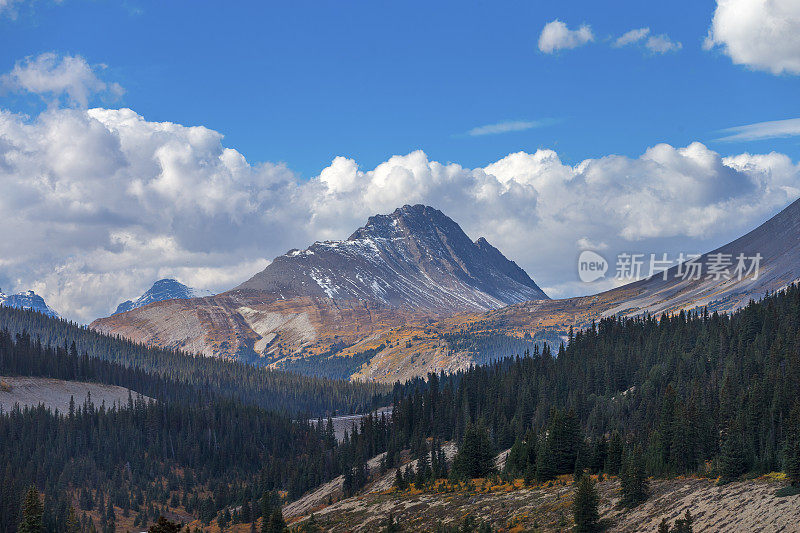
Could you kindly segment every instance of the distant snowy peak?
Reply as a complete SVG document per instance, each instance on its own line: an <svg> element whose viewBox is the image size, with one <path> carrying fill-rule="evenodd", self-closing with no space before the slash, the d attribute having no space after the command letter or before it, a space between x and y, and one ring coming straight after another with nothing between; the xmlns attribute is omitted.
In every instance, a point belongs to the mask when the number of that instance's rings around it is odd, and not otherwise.
<svg viewBox="0 0 800 533"><path fill-rule="evenodd" d="M188 287L174 279L162 279L155 282L152 287L135 301L129 300L119 304L114 314L118 314L142 307L151 303L159 301L175 299L188 299L214 295L210 291L200 290Z"/></svg>
<svg viewBox="0 0 800 533"><path fill-rule="evenodd" d="M28 291L15 294L7 295L0 291L0 305L3 306L21 309L28 309L36 311L52 317L58 317L58 314L46 304L45 300L40 296L30 290Z"/></svg>
<svg viewBox="0 0 800 533"><path fill-rule="evenodd" d="M306 296L325 296L335 299L353 299L374 301L396 307L404 306L438 312L455 312L493 309L528 300L547 299L546 295L520 267L506 258L483 238L473 242L453 220L434 208L422 205L407 205L390 214L373 216L346 240L317 242L305 250L293 250L277 258L264 270L233 290L252 290L276 293L283 297Z"/></svg>

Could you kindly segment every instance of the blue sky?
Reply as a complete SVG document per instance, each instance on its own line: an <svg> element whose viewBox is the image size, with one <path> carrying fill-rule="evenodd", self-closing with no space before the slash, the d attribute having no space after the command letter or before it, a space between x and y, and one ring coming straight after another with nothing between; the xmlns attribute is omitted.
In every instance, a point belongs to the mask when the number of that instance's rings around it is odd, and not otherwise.
<svg viewBox="0 0 800 533"><path fill-rule="evenodd" d="M317 174L337 155L348 155L369 169L392 155L423 149L433 160L458 162L469 167L482 166L517 150L555 149L566 163L613 153L634 156L660 141L681 146L697 139L722 154L779 150L796 159L800 153L798 138L715 143L723 128L800 116L800 77L760 72L735 64L721 52L701 49L716 5L710 1L652 2L401 2L252 2L223 8L213 2L107 2L72 0L56 3L44 0L18 6L15 18L0 19L0 71L9 71L19 59L49 51L83 56L90 64L107 64L103 77L120 83L127 92L112 105L130 107L149 120L204 125L224 134L226 145L235 147L251 161L281 161L308 178ZM545 55L536 48L541 27L556 18L572 27L589 23L596 41L580 48ZM630 29L642 27L682 43L680 51L656 55L639 46L613 48L611 41ZM546 125L522 131L473 137L464 134L473 128L505 121L545 121ZM0 100L4 107L33 114L42 103L34 97L5 94ZM96 97L91 104L110 104Z"/></svg>
<svg viewBox="0 0 800 533"><path fill-rule="evenodd" d="M63 316L85 323L110 313L122 301L137 297L159 278L173 277L193 287L219 292L238 285L291 248L304 248L316 240L346 238L371 215L390 212L406 203L424 203L442 209L474 239L483 236L521 266L553 298L594 293L619 283L611 278L583 284L577 276L577 256L586 249L602 253L613 264L618 253L696 253L708 251L751 230L800 196L800 4L795 0L745 0L653 2L252 2L226 3L172 1L0 0L0 236L0 286L6 291L36 290Z"/></svg>

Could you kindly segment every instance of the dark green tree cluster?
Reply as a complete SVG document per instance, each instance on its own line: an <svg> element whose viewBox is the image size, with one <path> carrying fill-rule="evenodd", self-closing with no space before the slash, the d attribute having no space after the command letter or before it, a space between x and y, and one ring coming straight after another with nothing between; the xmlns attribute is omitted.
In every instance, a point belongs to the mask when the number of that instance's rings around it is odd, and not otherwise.
<svg viewBox="0 0 800 533"><path fill-rule="evenodd" d="M44 347L53 346L73 354L87 354L91 360L103 360L175 381L202 387L212 393L238 399L243 402L294 416L300 414L311 415L346 414L365 412L388 402L386 386L374 383L355 383L274 370L256 366L247 361L235 361L145 346L114 336L99 333L86 327L31 311L0 306L0 330L6 330L12 336L24 333L31 341ZM81 369L70 369L49 354L42 354L25 362L18 361L19 368L4 371L22 375L46 376L63 379L79 378Z"/></svg>
<svg viewBox="0 0 800 533"><path fill-rule="evenodd" d="M543 480L562 473L599 472L623 476L631 490L633 504L646 494L646 477L696 473L716 475L727 481L748 472L759 473L784 469L796 480L800 474L800 438L794 422L800 379L800 289L793 284L784 291L766 296L727 316L702 309L658 317L606 318L572 335L569 343L553 355L547 345L519 357L512 357L450 375L441 374L395 386L392 439L404 446L424 436L461 441L468 426L483 423L496 450L513 447L508 468L514 475ZM632 468L625 460L636 450L641 463Z"/></svg>
<svg viewBox="0 0 800 533"><path fill-rule="evenodd" d="M42 406L0 412L0 441L14 446L0 446L0 476L4 484L0 496L0 532L15 532L20 524L20 499L33 481L44 492L42 519L45 531L64 531L74 494L83 510L100 516L99 529L105 532L114 528L119 514L135 513L135 525L145 527L156 520L167 506L183 508L207 523L218 517L224 524L256 520L259 515L253 503L262 489L285 489L292 498L365 462L360 460L385 451L391 424L385 416L366 415L341 442L336 442L329 425L290 418L163 375L79 354L74 344L68 348L51 348L23 333L12 336L8 331L0 331L0 375L20 373L136 387L151 397L130 393L127 402L113 405L96 405L89 396L73 400L66 412L51 411Z"/></svg>

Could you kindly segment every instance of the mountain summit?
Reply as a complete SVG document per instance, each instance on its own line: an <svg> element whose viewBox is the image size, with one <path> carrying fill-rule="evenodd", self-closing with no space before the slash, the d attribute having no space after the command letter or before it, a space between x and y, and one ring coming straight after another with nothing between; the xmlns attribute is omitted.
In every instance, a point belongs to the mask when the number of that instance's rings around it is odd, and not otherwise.
<svg viewBox="0 0 800 533"><path fill-rule="evenodd" d="M394 307L405 307L443 313L495 309L512 303L549 298L524 271L481 237L474 243L454 221L435 208L422 205L406 205L387 215L377 215L369 218L366 225L358 229L346 240L317 242L305 250L292 250L276 259L261 272L239 286L233 291L260 291L279 294L283 298L303 296L324 296L337 300L366 300Z"/></svg>
<svg viewBox="0 0 800 533"><path fill-rule="evenodd" d="M128 300L120 304L114 313L114 315L142 307L154 302L175 299L189 299L193 298L214 295L211 292L194 289L187 286L174 279L162 279L155 282L152 287L141 296L134 301Z"/></svg>
<svg viewBox="0 0 800 533"><path fill-rule="evenodd" d="M0 288L0 306L4 306L21 309L28 309L36 311L52 317L58 317L57 313L47 305L44 299L31 290L9 295L4 294Z"/></svg>
<svg viewBox="0 0 800 533"><path fill-rule="evenodd" d="M346 240L317 242L304 250L292 250L274 260L267 268L232 290L210 297L184 299L187 295L170 294L168 298L146 294L130 306L130 310L94 321L91 328L144 343L223 357L259 358L276 367L299 359L318 358L312 365L326 365L328 356L348 365L360 365L364 356L340 358L376 349L369 340L387 330L466 313L478 313L527 300L547 300L547 296L521 268L482 238L472 241L454 221L433 207L408 204L387 215L372 216Z"/></svg>

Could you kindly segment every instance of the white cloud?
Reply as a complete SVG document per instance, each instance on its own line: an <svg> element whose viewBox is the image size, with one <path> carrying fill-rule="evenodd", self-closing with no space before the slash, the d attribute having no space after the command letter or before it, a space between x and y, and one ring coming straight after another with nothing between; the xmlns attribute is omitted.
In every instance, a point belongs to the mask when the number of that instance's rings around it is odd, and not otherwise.
<svg viewBox="0 0 800 533"><path fill-rule="evenodd" d="M222 135L210 129L149 121L129 109L51 109L32 119L0 110L0 261L0 287L11 290L34 289L64 316L85 322L111 312L120 301L138 295L160 277L175 277L192 286L218 291L229 289L264 267L271 258L319 239L343 239L371 215L390 212L405 203L425 203L437 207L457 221L473 239L483 235L557 296L593 289L575 283L574 264L579 248L591 245L610 257L618 251L638 249L648 252L701 251L750 229L800 194L800 167L783 154L741 155L725 159L698 142L682 148L661 144L634 158L612 155L568 166L551 150L513 153L485 167L472 169L430 160L422 150L392 157L372 169L361 169L353 159L338 157L315 177L305 181L281 164L250 164L238 151L224 146Z"/></svg>
<svg viewBox="0 0 800 533"><path fill-rule="evenodd" d="M718 46L736 64L745 65L753 69L769 71L775 74L800 74L800 3L796 0L718 0L717 5L704 46L707 50Z"/></svg>
<svg viewBox="0 0 800 533"><path fill-rule="evenodd" d="M639 43L643 44L646 49L653 53L663 54L672 51L676 51L682 49L682 44L671 40L666 34L656 35L650 35L650 28L644 26L643 28L633 29L625 33L614 41L612 46L617 48Z"/></svg>
<svg viewBox="0 0 800 533"><path fill-rule="evenodd" d="M645 43L645 47L650 51L654 53L664 54L668 52L677 51L682 48L682 43L673 41L665 34L660 34L662 35L650 36Z"/></svg>
<svg viewBox="0 0 800 533"><path fill-rule="evenodd" d="M522 131L538 127L544 124L543 122L537 121L506 121L497 123L485 125L473 128L468 131L466 135L473 136L491 135L518 131Z"/></svg>
<svg viewBox="0 0 800 533"><path fill-rule="evenodd" d="M571 49L582 46L594 40L594 36L589 25L583 24L576 30L571 30L562 22L557 19L545 25L540 35L538 42L538 47L541 52L551 54L562 49Z"/></svg>
<svg viewBox="0 0 800 533"><path fill-rule="evenodd" d="M123 89L118 83L107 83L98 77L96 71L104 69L103 65L90 65L82 56L60 56L50 52L33 57L29 57L17 62L11 72L2 76L0 80L5 87L13 91L37 94L57 104L63 95L68 103L75 106L87 107L90 97L101 94L109 95L116 98L123 94Z"/></svg>
<svg viewBox="0 0 800 533"><path fill-rule="evenodd" d="M729 128L722 130L726 135L715 140L728 142L743 141L748 141L797 136L800 135L800 118L761 122L752 124Z"/></svg>
<svg viewBox="0 0 800 533"><path fill-rule="evenodd" d="M647 26L643 28L633 29L625 33L614 41L613 46L615 47L621 47L638 42L645 38L649 34L650 30Z"/></svg>

